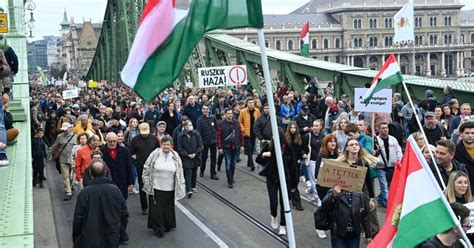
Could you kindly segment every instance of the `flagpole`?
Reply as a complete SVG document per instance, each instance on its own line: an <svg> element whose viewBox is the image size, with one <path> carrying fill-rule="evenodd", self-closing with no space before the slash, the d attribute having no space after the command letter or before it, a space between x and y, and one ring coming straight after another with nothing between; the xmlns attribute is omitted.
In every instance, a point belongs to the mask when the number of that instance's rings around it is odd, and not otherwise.
<svg viewBox="0 0 474 248"><path fill-rule="evenodd" d="M406 85L404 81L402 81L402 84L406 93L413 112L415 116L420 132L422 133L426 148L427 148L432 161L434 165L436 171L441 183L443 192L446 188L446 186L440 172L434 156L433 153L429 147L429 143L418 115L413 102L411 98L411 96Z"/></svg>
<svg viewBox="0 0 474 248"><path fill-rule="evenodd" d="M287 225L287 234L289 242L289 248L296 248L292 216L290 207L289 202L287 186L285 176L285 172L282 158L282 154L280 145L280 140L277 123L276 112L275 108L271 106L275 106L273 96L271 79L267 56L266 51L265 41L263 29L257 29L259 45L261 50L261 55L262 65L265 83L266 92L268 103L270 107L270 117L272 133L276 158L277 162L280 185L281 194L283 199L283 206Z"/></svg>
<svg viewBox="0 0 474 248"><path fill-rule="evenodd" d="M462 226L462 224L458 218L454 213L446 197L443 193L440 188L436 188L436 189L441 196L441 201L442 199L443 204L447 209L450 215L456 226L459 230L464 241L465 241L468 248L472 248L472 245L465 232ZM422 161L421 163L424 170L430 175L429 178L431 179L432 183L436 185L437 183L432 172L429 167L426 161ZM422 150L417 147L413 147L414 150L418 158L419 157L424 157L421 151ZM416 142L412 136L411 138L414 141L410 141L416 145Z"/></svg>

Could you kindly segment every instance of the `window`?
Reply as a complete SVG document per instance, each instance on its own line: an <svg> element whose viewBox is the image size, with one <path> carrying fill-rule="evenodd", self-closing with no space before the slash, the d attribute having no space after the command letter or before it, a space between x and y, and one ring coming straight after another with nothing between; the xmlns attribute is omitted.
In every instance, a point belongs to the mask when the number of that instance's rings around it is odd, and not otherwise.
<svg viewBox="0 0 474 248"><path fill-rule="evenodd" d="M336 56L335 58L335 62L338 63L342 62L341 61L341 60L340 56Z"/></svg>
<svg viewBox="0 0 474 248"><path fill-rule="evenodd" d="M354 29L361 29L361 19L354 19L353 24Z"/></svg>
<svg viewBox="0 0 474 248"><path fill-rule="evenodd" d="M415 36L415 45L423 45L423 36Z"/></svg>
<svg viewBox="0 0 474 248"><path fill-rule="evenodd" d="M451 16L447 16L444 18L444 22L445 26L451 26L452 22Z"/></svg>
<svg viewBox="0 0 474 248"><path fill-rule="evenodd" d="M377 27L377 19L373 18L369 20L369 27L372 29L376 29Z"/></svg>
<svg viewBox="0 0 474 248"><path fill-rule="evenodd" d="M281 41L279 40L276 41L276 47L275 45L276 49L277 50L281 50Z"/></svg>
<svg viewBox="0 0 474 248"><path fill-rule="evenodd" d="M423 25L423 18L421 17L416 17L415 20L415 27L422 27Z"/></svg>
<svg viewBox="0 0 474 248"><path fill-rule="evenodd" d="M336 39L335 42L335 48L338 49L340 48L340 39Z"/></svg>
<svg viewBox="0 0 474 248"><path fill-rule="evenodd" d="M437 17L430 17L430 26L433 26L431 27L437 26Z"/></svg>
<svg viewBox="0 0 474 248"><path fill-rule="evenodd" d="M474 34L471 34L471 43L474 43Z"/></svg>
<svg viewBox="0 0 474 248"><path fill-rule="evenodd" d="M328 39L324 39L323 43L323 47L324 49L328 49L329 47L329 40Z"/></svg>
<svg viewBox="0 0 474 248"><path fill-rule="evenodd" d="M312 49L317 49L317 40L315 39L312 40L312 46L311 44Z"/></svg>
<svg viewBox="0 0 474 248"><path fill-rule="evenodd" d="M391 18L385 18L385 28L393 28L393 19Z"/></svg>
<svg viewBox="0 0 474 248"><path fill-rule="evenodd" d="M302 40L300 40L300 49L302 49L304 45L304 41Z"/></svg>
<svg viewBox="0 0 474 248"><path fill-rule="evenodd" d="M377 47L377 42L378 44L377 40L378 41L376 37L370 37L369 40L369 46L372 47Z"/></svg>
<svg viewBox="0 0 474 248"><path fill-rule="evenodd" d="M393 44L393 37L385 37L384 42L384 44L386 47L394 45Z"/></svg>
<svg viewBox="0 0 474 248"><path fill-rule="evenodd" d="M329 56L324 56L324 61L329 61Z"/></svg>
<svg viewBox="0 0 474 248"><path fill-rule="evenodd" d="M437 44L437 38L438 40L437 35L430 35L430 44L433 45Z"/></svg>
<svg viewBox="0 0 474 248"><path fill-rule="evenodd" d="M265 45L268 49L269 45L269 41L267 40L265 40Z"/></svg>
<svg viewBox="0 0 474 248"><path fill-rule="evenodd" d="M450 34L446 35L444 37L444 44L452 44L452 35Z"/></svg>
<svg viewBox="0 0 474 248"><path fill-rule="evenodd" d="M294 41L290 40L288 42L288 50L291 50L289 51L293 50L293 42Z"/></svg>
<svg viewBox="0 0 474 248"><path fill-rule="evenodd" d="M362 47L362 38L354 38L353 42L354 46L354 47L358 48L356 47Z"/></svg>

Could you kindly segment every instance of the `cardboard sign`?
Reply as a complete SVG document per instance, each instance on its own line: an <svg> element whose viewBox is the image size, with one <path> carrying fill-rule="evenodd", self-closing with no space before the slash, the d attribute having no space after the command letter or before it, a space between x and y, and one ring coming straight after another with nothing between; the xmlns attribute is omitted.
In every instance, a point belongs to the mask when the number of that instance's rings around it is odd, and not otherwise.
<svg viewBox="0 0 474 248"><path fill-rule="evenodd" d="M360 112L364 112L387 113L391 113L392 109L392 89L384 89L380 91L375 93L372 97L369 103L367 106L363 100L363 97L368 90L368 88L355 88L355 92L354 103L355 111Z"/></svg>
<svg viewBox="0 0 474 248"><path fill-rule="evenodd" d="M319 170L317 181L318 184L322 186L332 188L338 185L344 190L352 192L362 192L362 189L365 182L365 178L367 171L366 167L359 166L355 167L351 167L346 163L338 162L331 160L324 159Z"/></svg>
<svg viewBox="0 0 474 248"><path fill-rule="evenodd" d="M467 232L468 234L473 233L474 233L474 202L469 203L463 205L470 209L470 215L469 217L471 226L472 226Z"/></svg>
<svg viewBox="0 0 474 248"><path fill-rule="evenodd" d="M98 86L98 85L97 81L90 80L88 83L88 88L97 88Z"/></svg>
<svg viewBox="0 0 474 248"><path fill-rule="evenodd" d="M74 89L68 90L64 90L62 93L63 99L65 99L65 100L79 97L78 89L76 88Z"/></svg>
<svg viewBox="0 0 474 248"><path fill-rule="evenodd" d="M2 13L0 15L0 33L8 33L8 19L7 15L8 14Z"/></svg>
<svg viewBox="0 0 474 248"><path fill-rule="evenodd" d="M198 69L199 83L199 87L202 88L218 87L235 86L246 85L248 82L246 66L244 65L237 65L233 66L211 67Z"/></svg>

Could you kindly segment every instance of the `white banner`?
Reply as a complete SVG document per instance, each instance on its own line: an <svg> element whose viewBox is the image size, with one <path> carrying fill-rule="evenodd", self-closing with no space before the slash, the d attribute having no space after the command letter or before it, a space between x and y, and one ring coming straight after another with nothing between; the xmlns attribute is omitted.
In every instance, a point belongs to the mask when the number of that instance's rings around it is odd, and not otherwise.
<svg viewBox="0 0 474 248"><path fill-rule="evenodd" d="M69 90L64 90L62 93L63 99L70 99L79 97L79 93L77 88Z"/></svg>
<svg viewBox="0 0 474 248"><path fill-rule="evenodd" d="M202 88L218 87L235 86L246 85L248 82L246 66L244 65L237 65L233 66L211 67L198 69L199 79L199 87Z"/></svg>
<svg viewBox="0 0 474 248"><path fill-rule="evenodd" d="M372 97L368 105L364 103L363 97L369 89L367 88L355 88L354 105L355 111L360 112L365 112L392 113L392 89L384 89L375 93Z"/></svg>

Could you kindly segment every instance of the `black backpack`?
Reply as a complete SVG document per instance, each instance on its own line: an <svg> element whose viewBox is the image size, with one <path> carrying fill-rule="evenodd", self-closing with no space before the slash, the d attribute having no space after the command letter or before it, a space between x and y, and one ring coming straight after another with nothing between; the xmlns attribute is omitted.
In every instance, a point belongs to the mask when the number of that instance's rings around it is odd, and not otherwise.
<svg viewBox="0 0 474 248"><path fill-rule="evenodd" d="M333 217L334 209L333 211L326 209L321 206L320 206L318 207L317 207L313 215L314 215L314 225L316 230L329 230L331 229L331 225L334 223L333 219L334 215ZM337 207L337 200L335 204L335 210Z"/></svg>

